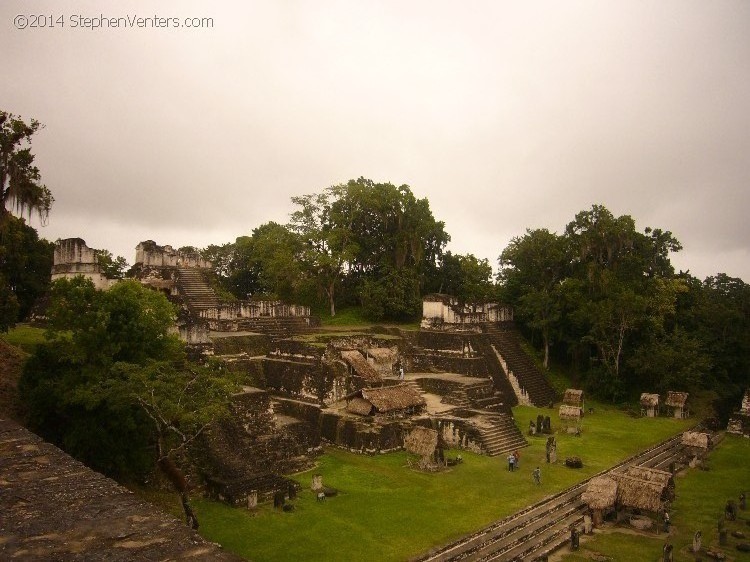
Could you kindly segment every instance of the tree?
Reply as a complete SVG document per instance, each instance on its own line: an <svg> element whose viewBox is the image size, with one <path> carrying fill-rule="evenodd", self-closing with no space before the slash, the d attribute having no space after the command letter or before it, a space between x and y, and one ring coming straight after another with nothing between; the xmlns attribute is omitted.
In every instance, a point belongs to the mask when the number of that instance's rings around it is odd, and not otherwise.
<svg viewBox="0 0 750 562"><path fill-rule="evenodd" d="M112 253L107 250L95 250L95 254L97 262L101 269L103 274L109 279L123 279L126 272L129 266L125 258L121 256L113 257Z"/></svg>
<svg viewBox="0 0 750 562"><path fill-rule="evenodd" d="M566 279L570 266L570 253L567 239L545 229L528 230L523 237L514 237L499 257L500 270L497 276L503 287L503 296L509 303L515 305L520 316L526 320L529 326L541 334L544 353L544 367L548 368L550 347L555 339L554 334L559 331L562 314L562 282Z"/></svg>
<svg viewBox="0 0 750 562"><path fill-rule="evenodd" d="M179 495L188 524L194 529L198 529L198 520L190 505L186 478L177 461L177 456L182 453L214 422L228 412L229 397L236 391L236 382L201 366L151 360L145 366L126 363L117 363L112 370L112 377L105 382L104 391L107 395L119 397L126 403L137 405L150 421L157 448L157 466L170 481Z"/></svg>
<svg viewBox="0 0 750 562"><path fill-rule="evenodd" d="M148 451L149 438L157 447L157 465L174 485L182 499L186 515L193 526L197 526L197 520L189 505L185 480L177 458L210 424L226 411L230 397L236 386L226 374L188 363L180 340L170 333L176 311L163 294L149 289L134 281L121 281L107 291L97 291L90 280L78 277L71 280L64 279L53 283L49 310L48 344L39 347L25 369L19 386L30 412L30 423L35 429L85 462L110 474L137 474Z"/></svg>
<svg viewBox="0 0 750 562"><path fill-rule="evenodd" d="M16 314L9 318L10 325L27 317L38 298L45 294L50 282L50 272L52 267L54 247L52 243L38 237L37 230L25 224L23 219L8 215L0 227L0 276L4 281L5 290L12 294L17 305Z"/></svg>
<svg viewBox="0 0 750 562"><path fill-rule="evenodd" d="M34 165L34 156L30 150L31 138L42 126L39 122L33 119L27 124L21 118L5 111L0 111L0 224L4 223L11 208L22 214L26 212L37 212L41 221L45 223L54 200L48 188L41 183L41 175L38 168Z"/></svg>
<svg viewBox="0 0 750 562"><path fill-rule="evenodd" d="M327 298L331 317L336 315L335 305L336 289L340 285L346 265L354 260L358 250L351 239L351 216L343 224L332 221L330 217L332 198L335 194L332 188L319 194L311 194L292 198L292 202L300 206L298 210L292 213L289 228L303 239L303 247L300 260L304 271L317 285Z"/></svg>

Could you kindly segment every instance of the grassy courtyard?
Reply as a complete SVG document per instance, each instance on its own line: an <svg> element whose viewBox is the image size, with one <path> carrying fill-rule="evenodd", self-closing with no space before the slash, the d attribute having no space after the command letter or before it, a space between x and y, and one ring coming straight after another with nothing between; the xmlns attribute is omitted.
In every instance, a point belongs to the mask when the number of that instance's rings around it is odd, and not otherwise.
<svg viewBox="0 0 750 562"><path fill-rule="evenodd" d="M384 560L403 561L472 532L491 522L600 471L648 446L686 429L692 422L665 418L651 419L631 417L616 409L592 402L595 412L584 419L582 437L557 433L559 463L551 466L545 464L545 437L530 438L531 446L521 450L521 466L517 472L508 473L505 458L490 458L463 452L464 463L446 472L425 474L408 469L404 452L369 457L328 448L314 471L295 475L303 487L292 512L285 513L263 504L255 513L204 500L195 501L204 537L223 545L226 549L256 561L311 560ZM519 406L514 410L517 424L523 431L538 413L552 416L553 427L559 427L556 411ZM313 472L321 474L325 484L340 490L339 496L318 503L309 488ZM561 461L568 455L579 455L584 461L584 469L574 470L564 467ZM536 487L530 473L537 464L542 467L542 485Z"/></svg>

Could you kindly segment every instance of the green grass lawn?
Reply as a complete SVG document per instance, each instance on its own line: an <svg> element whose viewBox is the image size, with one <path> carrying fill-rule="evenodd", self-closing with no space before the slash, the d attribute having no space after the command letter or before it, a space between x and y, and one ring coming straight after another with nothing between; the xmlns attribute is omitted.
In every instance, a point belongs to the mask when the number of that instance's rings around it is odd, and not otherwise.
<svg viewBox="0 0 750 562"><path fill-rule="evenodd" d="M493 458L462 452L464 463L443 473L421 473L407 468L405 452L373 456L356 455L333 448L327 449L315 470L294 476L302 485L302 490L295 502L295 512L284 513L264 504L254 513L205 500L197 500L195 504L201 523L201 533L210 540L220 543L228 550L256 561L311 560L384 560L403 561L477 530L493 521L571 485L629 456L686 428L692 422L664 418L652 419L632 418L613 408L593 403L596 412L584 419L582 437L557 433L559 462L555 465L545 465L545 437L530 438L531 446L521 450L521 468L509 474L505 458ZM340 489L340 495L318 503L309 489L313 472L321 474L325 485ZM524 431L539 412L552 416L553 427L559 427L556 411L526 407L515 408L516 423ZM567 469L562 463L568 455L579 455L586 465L580 470ZM535 486L530 473L538 463L542 468L542 486Z"/></svg>
<svg viewBox="0 0 750 562"><path fill-rule="evenodd" d="M29 353L33 353L37 345L46 341L44 337L45 329L33 327L26 324L19 324L4 334L0 334L0 338L12 345L19 347Z"/></svg>
<svg viewBox="0 0 750 562"><path fill-rule="evenodd" d="M726 437L710 455L707 464L708 470L691 469L679 474L676 479L676 497L670 514L673 525L669 539L674 546L674 562L696 560L689 550L695 530L702 530L703 546L718 547L718 537L717 522L728 499L737 499L741 492L750 490L750 440L730 435ZM627 533L618 527L605 533L597 533L594 538L582 543L580 552L565 555L562 560L569 562L589 560L592 553L596 552L611 556L615 560L645 561L660 560L662 549L667 535L651 536L641 536ZM741 530L750 538L750 510L741 512L737 522L726 522L728 531ZM731 560L750 562L750 554L737 551L735 547L740 540L730 536L728 546L722 548Z"/></svg>

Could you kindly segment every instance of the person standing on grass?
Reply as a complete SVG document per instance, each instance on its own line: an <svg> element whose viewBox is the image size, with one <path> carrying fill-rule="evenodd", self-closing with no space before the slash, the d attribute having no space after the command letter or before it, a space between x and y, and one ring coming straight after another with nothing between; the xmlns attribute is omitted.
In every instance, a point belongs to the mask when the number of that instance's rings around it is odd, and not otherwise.
<svg viewBox="0 0 750 562"><path fill-rule="evenodd" d="M508 471L512 472L514 471L515 459L515 458L512 452L511 454L509 454L507 458L508 462Z"/></svg>
<svg viewBox="0 0 750 562"><path fill-rule="evenodd" d="M540 485L541 481L541 472L539 467L538 465L532 473L533 478L534 482L536 485Z"/></svg>
<svg viewBox="0 0 750 562"><path fill-rule="evenodd" d="M514 469L519 469L520 467L520 452L517 450L513 452L514 462Z"/></svg>

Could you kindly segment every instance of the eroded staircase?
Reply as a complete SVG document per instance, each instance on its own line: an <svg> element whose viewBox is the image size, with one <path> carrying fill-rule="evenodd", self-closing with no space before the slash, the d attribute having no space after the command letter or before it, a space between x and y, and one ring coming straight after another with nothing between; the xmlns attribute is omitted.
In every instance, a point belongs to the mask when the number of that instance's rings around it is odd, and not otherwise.
<svg viewBox="0 0 750 562"><path fill-rule="evenodd" d="M201 271L195 268L178 268L177 275L177 285L187 307L192 313L196 313L202 310L219 306L220 301L213 289L206 280Z"/></svg>
<svg viewBox="0 0 750 562"><path fill-rule="evenodd" d="M492 323L483 324L483 331L487 336L493 349L504 361L506 371L510 371L517 380L519 387L524 390L531 404L538 406L546 406L556 400L556 394L544 375L539 369L533 360L521 347L518 333L512 325ZM506 372L506 376L511 373Z"/></svg>

